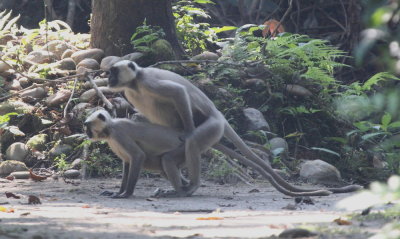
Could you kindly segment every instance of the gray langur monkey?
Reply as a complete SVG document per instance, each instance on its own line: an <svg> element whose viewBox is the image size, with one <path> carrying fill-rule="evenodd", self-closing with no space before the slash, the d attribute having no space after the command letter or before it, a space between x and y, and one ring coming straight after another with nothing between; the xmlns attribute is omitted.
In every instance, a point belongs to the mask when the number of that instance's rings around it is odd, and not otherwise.
<svg viewBox="0 0 400 239"><path fill-rule="evenodd" d="M183 152L172 161L168 158L165 158L165 153L177 148L183 143L182 139L184 132L167 127L145 122L141 122L125 119L113 119L107 111L103 110L98 110L90 115L84 123L88 137L94 141L106 141L112 150L123 162L123 176L121 186L119 192L112 195L113 198L125 198L132 195L141 170L143 168L159 172L170 181L175 191L168 191L162 192L160 196L187 196L185 189L188 183L186 179L181 174L181 168L185 166L185 156ZM281 192L290 196L303 196L309 194L303 192L300 194L289 191L279 185L270 174L257 165L230 149L219 143L212 147L248 166L252 167L267 179ZM319 191L312 191L311 196L317 192L328 195L329 191ZM172 174L172 178L167 176Z"/></svg>
<svg viewBox="0 0 400 239"><path fill-rule="evenodd" d="M341 188L332 188L317 191L299 188L288 183L281 177L265 162L254 153L243 141L232 128L222 114L208 97L199 89L183 77L173 72L152 67L142 68L132 61L124 60L114 64L110 69L109 81L108 83L111 90L119 92L123 91L129 102L152 123L184 131L184 145L165 153L163 159L173 161L177 155L185 154L185 162L187 166L190 185L182 189L188 197L200 186L200 155L205 151L218 143L224 136L234 144L248 161L267 172L281 187L300 196L304 195L313 196L325 196L331 193L339 193L355 191L362 188L356 184ZM169 180L175 180L174 185L180 184L180 179L172 179L174 175L168 175L169 171L165 171Z"/></svg>

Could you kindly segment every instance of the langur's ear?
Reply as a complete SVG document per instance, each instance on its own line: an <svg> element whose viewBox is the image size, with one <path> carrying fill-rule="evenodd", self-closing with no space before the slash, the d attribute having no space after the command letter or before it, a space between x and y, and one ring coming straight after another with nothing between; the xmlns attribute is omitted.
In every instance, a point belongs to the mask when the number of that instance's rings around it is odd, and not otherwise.
<svg viewBox="0 0 400 239"><path fill-rule="evenodd" d="M133 62L129 62L128 65L128 67L132 69L134 71L136 71L136 67L134 63Z"/></svg>
<svg viewBox="0 0 400 239"><path fill-rule="evenodd" d="M99 114L98 116L98 120L99 119L103 121L106 121L106 117L102 114Z"/></svg>

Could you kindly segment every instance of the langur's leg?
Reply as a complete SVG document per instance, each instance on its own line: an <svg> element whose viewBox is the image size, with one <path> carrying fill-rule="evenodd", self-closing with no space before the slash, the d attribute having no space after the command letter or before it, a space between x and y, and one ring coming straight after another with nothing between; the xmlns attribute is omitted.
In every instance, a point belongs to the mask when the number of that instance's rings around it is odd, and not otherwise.
<svg viewBox="0 0 400 239"><path fill-rule="evenodd" d="M125 162L123 162L123 175L121 184L120 189L118 193L114 192L107 191L103 191L100 195L105 196L111 196L113 197L117 195L122 194L126 189L127 182L128 178L129 170L129 163Z"/></svg>

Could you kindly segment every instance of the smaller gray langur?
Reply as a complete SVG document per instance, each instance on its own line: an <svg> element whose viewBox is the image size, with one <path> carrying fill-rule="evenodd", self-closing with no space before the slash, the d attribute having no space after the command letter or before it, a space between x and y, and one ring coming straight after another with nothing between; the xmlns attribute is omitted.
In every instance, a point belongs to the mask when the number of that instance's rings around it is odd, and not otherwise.
<svg viewBox="0 0 400 239"><path fill-rule="evenodd" d="M113 194L112 198L125 198L132 195L141 170L143 168L160 172L163 176L169 180L174 188L174 191L167 191L163 192L162 196L187 196L185 191L188 184L187 180L181 175L181 170L186 164L184 154L178 155L172 162L170 158L164 159L165 153L180 146L183 143L182 138L185 132L146 122L139 122L126 119L113 119L106 110L98 110L89 116L85 122L86 132L89 138L94 141L106 141L112 150L123 162L123 176L121 186L118 193ZM279 184L270 174L257 164L219 143L212 148L220 151L230 157L235 158L245 165L251 167L260 173L264 177L269 180L276 189L284 194L291 196L329 195L331 192L324 190L311 190L308 192L293 192L286 189Z"/></svg>

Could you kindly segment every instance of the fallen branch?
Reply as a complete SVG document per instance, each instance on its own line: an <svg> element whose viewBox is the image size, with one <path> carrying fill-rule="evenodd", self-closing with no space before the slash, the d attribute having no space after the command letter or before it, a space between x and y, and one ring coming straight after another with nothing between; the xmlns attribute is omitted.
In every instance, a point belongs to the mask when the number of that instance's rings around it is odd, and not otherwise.
<svg viewBox="0 0 400 239"><path fill-rule="evenodd" d="M89 80L93 88L96 92L97 94L105 104L107 109L111 110L112 112L112 116L115 117L116 115L116 110L114 106L112 104L104 95L94 82L93 79L93 78L90 74L90 72L86 72L88 73L85 73L85 77Z"/></svg>
<svg viewBox="0 0 400 239"><path fill-rule="evenodd" d="M236 66L246 67L250 66L254 66L261 63L260 61L245 63L240 63L226 62L214 60L172 60L168 61L161 61L149 66L150 67L154 67L165 64L189 64L194 63L199 64L203 63L210 64L222 64Z"/></svg>

